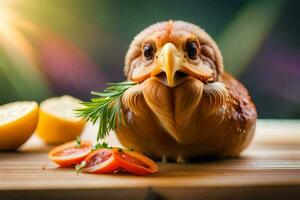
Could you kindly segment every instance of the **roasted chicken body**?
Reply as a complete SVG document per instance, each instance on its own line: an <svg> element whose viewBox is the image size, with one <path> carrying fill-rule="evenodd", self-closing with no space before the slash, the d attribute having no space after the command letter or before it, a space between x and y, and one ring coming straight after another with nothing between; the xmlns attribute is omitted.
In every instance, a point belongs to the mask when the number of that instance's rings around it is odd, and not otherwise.
<svg viewBox="0 0 300 200"><path fill-rule="evenodd" d="M138 83L126 91L122 97L122 122L117 126L116 133L121 143L126 147L133 148L137 151L145 153L153 158L181 162L185 162L192 158L211 157L235 157L249 144L254 134L257 115L256 109L246 88L237 80L223 70L223 62L221 53L215 42L204 30L197 26L186 22L178 21L168 21L152 25L144 30L135 37L130 46L125 59L125 66L124 70L128 80Z"/></svg>

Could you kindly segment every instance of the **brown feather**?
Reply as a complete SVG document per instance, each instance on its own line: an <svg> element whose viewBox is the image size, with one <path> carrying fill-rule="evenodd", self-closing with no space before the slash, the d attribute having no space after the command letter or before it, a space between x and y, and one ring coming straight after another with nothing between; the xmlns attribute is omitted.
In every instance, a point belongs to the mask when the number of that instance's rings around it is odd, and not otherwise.
<svg viewBox="0 0 300 200"><path fill-rule="evenodd" d="M226 87L229 95L225 98L219 96L226 95L221 93L211 91L207 92L202 82L196 79L191 79L179 85L175 88L168 88L153 78L149 79L126 92L123 98L124 117L125 121L116 131L121 142L126 146L148 154L154 157L165 157L176 160L178 156L182 156L187 159L192 157L207 156L234 157L238 155L249 143L254 133L256 117L256 109L243 85L225 72L221 77L221 81ZM211 105L211 102L219 102L216 104Z"/></svg>

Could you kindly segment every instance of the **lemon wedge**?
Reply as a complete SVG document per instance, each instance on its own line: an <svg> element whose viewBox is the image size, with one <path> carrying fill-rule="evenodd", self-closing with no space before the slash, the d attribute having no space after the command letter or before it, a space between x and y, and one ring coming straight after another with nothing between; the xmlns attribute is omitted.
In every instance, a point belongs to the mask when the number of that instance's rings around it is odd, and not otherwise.
<svg viewBox="0 0 300 200"><path fill-rule="evenodd" d="M76 116L75 111L76 109L80 108L80 100L76 98L70 96L64 95L66 96L56 97L50 98L44 101L40 104L39 119L38 125L36 130L36 134L47 144L59 144L67 142L73 140L78 136L80 136L84 128L86 121Z"/></svg>
<svg viewBox="0 0 300 200"><path fill-rule="evenodd" d="M31 101L26 101L22 102L15 102L6 104L0 106L0 150L11 150L16 149L26 142L35 130L38 120L38 103Z"/></svg>

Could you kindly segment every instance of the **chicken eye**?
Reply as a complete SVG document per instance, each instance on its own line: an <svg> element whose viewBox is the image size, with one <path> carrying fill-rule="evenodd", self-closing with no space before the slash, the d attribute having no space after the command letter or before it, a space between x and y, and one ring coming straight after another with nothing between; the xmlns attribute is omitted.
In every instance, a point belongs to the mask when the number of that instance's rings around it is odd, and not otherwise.
<svg viewBox="0 0 300 200"><path fill-rule="evenodd" d="M146 44L143 48L143 53L144 57L148 60L152 59L152 58L154 54L154 49L152 45L150 44Z"/></svg>
<svg viewBox="0 0 300 200"><path fill-rule="evenodd" d="M197 46L194 42L190 41L189 40L186 44L186 49L185 49L187 53L189 58L191 59L195 59L197 56L198 50Z"/></svg>

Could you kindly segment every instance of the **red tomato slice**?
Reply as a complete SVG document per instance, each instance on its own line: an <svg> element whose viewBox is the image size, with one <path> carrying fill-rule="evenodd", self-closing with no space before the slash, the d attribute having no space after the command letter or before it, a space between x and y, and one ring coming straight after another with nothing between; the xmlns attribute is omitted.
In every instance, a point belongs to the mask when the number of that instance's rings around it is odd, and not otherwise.
<svg viewBox="0 0 300 200"><path fill-rule="evenodd" d="M48 155L50 159L51 160L62 167L72 167L76 165L76 164L80 164L83 159L90 153L92 149L92 145L93 144L88 141L84 140L82 140L79 147L78 145L77 147L77 142L75 141L69 142L62 145L56 147L52 150L50 151Z"/></svg>
<svg viewBox="0 0 300 200"><path fill-rule="evenodd" d="M158 167L156 163L149 158L139 153L131 151L125 150L121 150L123 151L119 151L115 152L115 155L116 159L120 164L121 168L122 168L133 174L138 175L147 175L156 173L158 171Z"/></svg>
<svg viewBox="0 0 300 200"><path fill-rule="evenodd" d="M111 149L103 148L98 150L97 150L89 154L84 160L86 163L86 164L82 169L83 172L90 173L112 173L117 170L118 170L120 166L116 159L115 158L114 153L118 150L114 149Z"/></svg>

